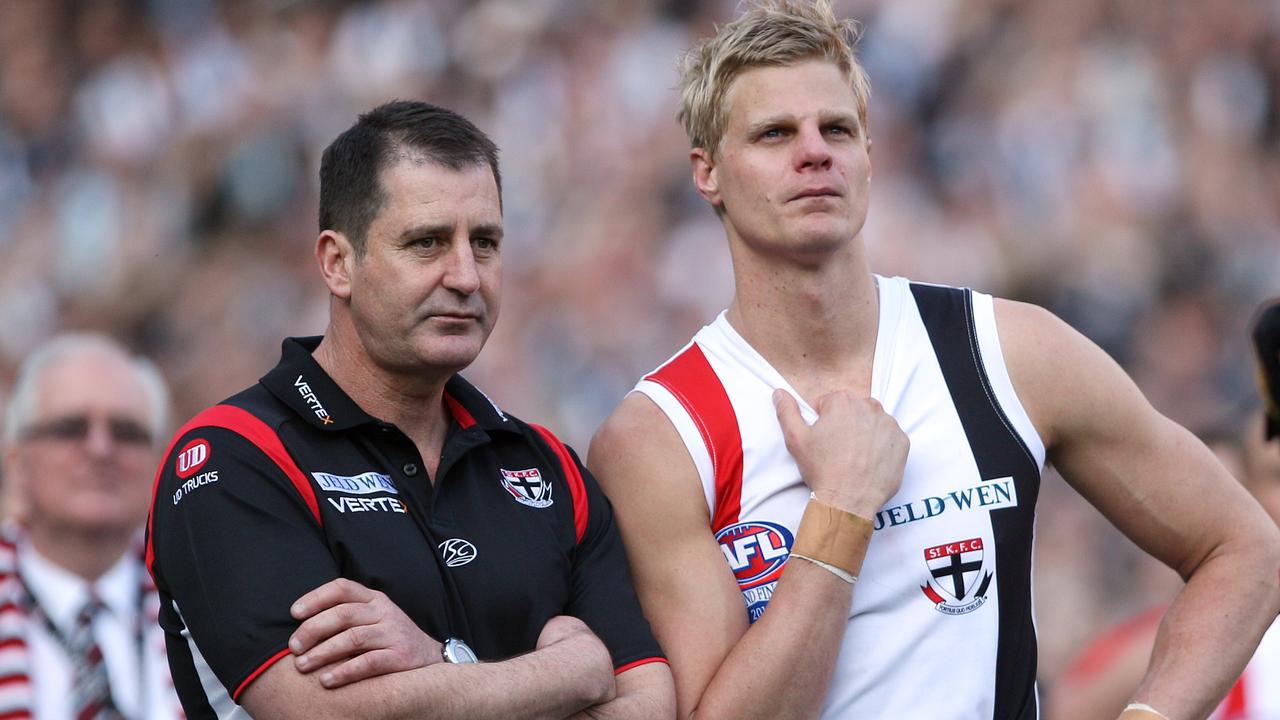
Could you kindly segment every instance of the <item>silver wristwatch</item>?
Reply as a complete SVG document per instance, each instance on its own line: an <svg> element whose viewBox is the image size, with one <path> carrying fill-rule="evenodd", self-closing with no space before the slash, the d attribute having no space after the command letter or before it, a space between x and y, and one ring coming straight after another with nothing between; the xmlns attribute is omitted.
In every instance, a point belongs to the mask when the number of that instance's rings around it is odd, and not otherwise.
<svg viewBox="0 0 1280 720"><path fill-rule="evenodd" d="M442 650L442 654L444 662L457 664L478 663L479 661L475 653L465 642L460 639L454 638L447 638L443 643Z"/></svg>

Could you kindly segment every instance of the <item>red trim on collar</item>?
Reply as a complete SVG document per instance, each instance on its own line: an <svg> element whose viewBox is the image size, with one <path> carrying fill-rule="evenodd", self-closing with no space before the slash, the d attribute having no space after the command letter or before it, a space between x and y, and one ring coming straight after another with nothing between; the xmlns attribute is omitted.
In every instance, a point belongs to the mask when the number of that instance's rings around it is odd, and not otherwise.
<svg viewBox="0 0 1280 720"><path fill-rule="evenodd" d="M455 419L463 429L468 429L476 424L474 417L467 411L465 407L455 399L446 391L443 396L446 407Z"/></svg>

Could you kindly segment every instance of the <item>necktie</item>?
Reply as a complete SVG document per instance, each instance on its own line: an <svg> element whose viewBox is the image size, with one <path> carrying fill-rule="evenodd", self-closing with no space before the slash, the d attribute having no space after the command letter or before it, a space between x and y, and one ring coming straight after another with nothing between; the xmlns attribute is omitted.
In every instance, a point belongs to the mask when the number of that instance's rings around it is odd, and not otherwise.
<svg viewBox="0 0 1280 720"><path fill-rule="evenodd" d="M72 704L75 720L114 720L121 717L112 699L107 671L100 648L93 635L93 618L103 607L97 596L91 596L77 616L66 643L69 658L73 667L72 688Z"/></svg>

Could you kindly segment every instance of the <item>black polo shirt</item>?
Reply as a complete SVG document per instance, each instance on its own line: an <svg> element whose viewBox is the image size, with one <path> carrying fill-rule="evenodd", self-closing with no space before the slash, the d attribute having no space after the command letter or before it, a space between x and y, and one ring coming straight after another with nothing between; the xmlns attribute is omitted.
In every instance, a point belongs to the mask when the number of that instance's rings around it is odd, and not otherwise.
<svg viewBox="0 0 1280 720"><path fill-rule="evenodd" d="M576 456L549 432L508 415L458 375L447 383L444 400L454 419L432 484L414 443L398 429L365 413L326 375L311 355L320 338L286 339L280 364L256 385L201 413L177 433L159 469L148 532L148 562L162 597L160 621L165 631L174 681L189 717L220 716L256 676L287 653L287 640L297 626L288 609L299 596L332 579L346 577L383 592L433 638L462 637L483 660L498 660L534 649L540 631L549 618L566 613L582 619L607 646L618 671L662 657L635 596L610 504Z"/></svg>

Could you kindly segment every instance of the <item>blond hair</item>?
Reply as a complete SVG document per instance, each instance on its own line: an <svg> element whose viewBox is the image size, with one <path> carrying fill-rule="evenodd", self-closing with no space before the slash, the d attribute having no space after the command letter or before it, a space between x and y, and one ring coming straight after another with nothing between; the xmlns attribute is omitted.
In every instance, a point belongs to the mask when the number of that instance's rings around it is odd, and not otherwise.
<svg viewBox="0 0 1280 720"><path fill-rule="evenodd" d="M867 132L867 103L871 88L865 72L855 57L853 48L857 39L857 25L853 20L837 18L829 0L754 0L741 17L722 27L711 37L703 39L687 51L680 60L681 86L681 106L677 116L695 148L702 148L715 155L727 123L725 96L736 77L749 68L764 66L783 66L809 59L823 59L836 65L847 79L856 99L858 118L863 133Z"/></svg>

